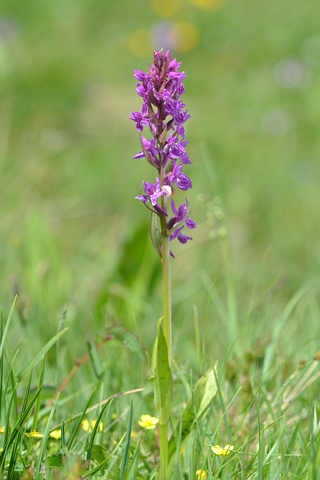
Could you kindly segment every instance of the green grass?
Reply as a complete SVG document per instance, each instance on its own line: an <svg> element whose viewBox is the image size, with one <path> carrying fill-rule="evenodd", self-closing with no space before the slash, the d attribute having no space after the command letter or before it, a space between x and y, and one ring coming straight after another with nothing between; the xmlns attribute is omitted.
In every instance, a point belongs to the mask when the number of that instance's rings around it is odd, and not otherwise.
<svg viewBox="0 0 320 480"><path fill-rule="evenodd" d="M150 373L142 348L150 352L161 312L161 267L148 235L148 214L134 199L142 179L150 180L148 165L130 158L140 149L137 133L127 115L141 106L132 75L134 69L145 69L153 53L138 58L128 48L128 39L136 29L152 29L160 20L147 1L45 2L11 0L0 7L0 93L3 103L0 113L1 221L0 282L3 313L0 347L0 424L6 431L0 438L4 478L49 478L102 477L101 462L108 473L103 478L154 478L158 451L156 431L143 431L137 423L142 413L154 414L152 389L147 380ZM319 363L314 359L319 349L319 167L318 163L319 75L319 15L312 0L294 5L290 0L254 3L247 0L238 3L229 1L221 9L208 12L187 1L171 19L191 22L201 33L196 48L184 53L174 52L187 72L185 102L192 116L188 124L190 166L192 218L197 222L193 243L174 248L173 277L174 426L178 425L182 410L198 378L218 361L219 391L206 418L199 423L175 459L172 478L195 478L195 472L203 467L210 479L319 479ZM103 431L85 432L81 427L81 416L94 421L102 412ZM234 444L234 452L225 457L214 456L209 446ZM73 374L54 405L53 397L74 367ZM23 433L36 429L46 436L41 439L28 439ZM62 427L62 440L54 440L46 433ZM139 391L105 401L118 393L144 388ZM296 85L286 76L290 68L298 78ZM135 432L129 443L127 431ZM16 295L14 310L9 313Z"/></svg>

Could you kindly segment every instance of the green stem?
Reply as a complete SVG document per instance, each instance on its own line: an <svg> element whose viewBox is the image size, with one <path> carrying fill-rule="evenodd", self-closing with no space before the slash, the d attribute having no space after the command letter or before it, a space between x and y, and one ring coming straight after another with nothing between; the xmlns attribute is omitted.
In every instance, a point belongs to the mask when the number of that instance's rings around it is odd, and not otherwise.
<svg viewBox="0 0 320 480"><path fill-rule="evenodd" d="M163 314L164 318L163 325L163 333L166 340L169 366L171 367L172 335L171 297L171 280L170 257L170 239L167 233L167 223L166 216L162 214L161 219L162 251L161 249L162 258L163 288ZM165 415L165 421L162 417L162 412L160 411L159 439L160 447L160 471L159 480L167 480L168 454L168 414ZM163 152L160 150L160 169L159 173L160 181L160 185L163 186L165 175ZM164 194L161 198L162 209L167 213L167 199Z"/></svg>
<svg viewBox="0 0 320 480"><path fill-rule="evenodd" d="M160 454L160 471L159 480L168 480L166 479L166 475L168 464L168 424L166 423L164 424L160 424L159 427L159 432Z"/></svg>
<svg viewBox="0 0 320 480"><path fill-rule="evenodd" d="M163 330L167 345L168 353L168 362L171 367L171 362L172 328L171 303L171 279L170 256L170 241L167 235L167 226L166 219L164 216L161 218L162 240L162 263L163 285L163 316L164 314Z"/></svg>

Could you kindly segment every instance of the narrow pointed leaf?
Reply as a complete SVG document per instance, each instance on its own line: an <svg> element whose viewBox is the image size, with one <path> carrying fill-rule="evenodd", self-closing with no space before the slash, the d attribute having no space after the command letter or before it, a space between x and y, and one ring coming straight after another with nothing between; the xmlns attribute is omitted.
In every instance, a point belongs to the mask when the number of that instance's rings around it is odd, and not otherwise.
<svg viewBox="0 0 320 480"><path fill-rule="evenodd" d="M128 467L130 449L131 433L132 424L133 406L133 402L131 398L131 403L129 417L126 439L123 451L121 467L120 476L120 480L122 480L123 479Z"/></svg>
<svg viewBox="0 0 320 480"><path fill-rule="evenodd" d="M87 341L88 350L95 375L99 379L101 378L104 372L103 368L101 364L99 356L94 342L92 341Z"/></svg>
<svg viewBox="0 0 320 480"><path fill-rule="evenodd" d="M55 410L59 398L59 394L58 394L48 419L46 427L44 432L44 436L41 443L41 446L38 458L35 475L35 478L38 478L39 472L40 474L41 465L48 439L50 428L51 423Z"/></svg>
<svg viewBox="0 0 320 480"><path fill-rule="evenodd" d="M166 341L163 333L162 326L163 317L158 321L157 336L153 349L151 357L151 370L152 376L150 380L154 388L154 399L156 408L159 413L159 420L161 424L167 423L172 409L173 383L172 375L168 359L168 353Z"/></svg>
<svg viewBox="0 0 320 480"><path fill-rule="evenodd" d="M196 417L199 423L204 418L209 408L211 403L217 392L217 386L213 369L211 367L202 378L200 378L194 388L192 397L189 400L182 414L181 427L181 444L184 442L196 425ZM177 426L175 435L172 436L169 442L169 459L175 451L175 443L174 436L178 437L178 428Z"/></svg>

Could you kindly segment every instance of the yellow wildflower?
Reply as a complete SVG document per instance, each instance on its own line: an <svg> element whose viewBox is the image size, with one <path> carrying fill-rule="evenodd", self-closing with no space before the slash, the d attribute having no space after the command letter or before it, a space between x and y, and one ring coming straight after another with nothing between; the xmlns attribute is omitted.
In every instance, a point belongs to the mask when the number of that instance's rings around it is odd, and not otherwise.
<svg viewBox="0 0 320 480"><path fill-rule="evenodd" d="M5 427L4 426L0 426L0 434L4 434L5 432Z"/></svg>
<svg viewBox="0 0 320 480"><path fill-rule="evenodd" d="M152 417L149 415L141 415L141 420L138 421L139 425L144 428L149 429L154 429L159 421L156 417Z"/></svg>
<svg viewBox="0 0 320 480"><path fill-rule="evenodd" d="M51 437L55 439L55 440L59 440L61 437L61 430L59 429L57 429L53 431L48 435Z"/></svg>
<svg viewBox="0 0 320 480"><path fill-rule="evenodd" d="M202 480L207 479L207 474L205 470L202 470L200 469L196 471L196 473L198 480Z"/></svg>
<svg viewBox="0 0 320 480"><path fill-rule="evenodd" d="M229 455L232 450L234 450L234 446L229 444L228 444L223 448L218 445L211 447L212 452L219 456L224 456Z"/></svg>
<svg viewBox="0 0 320 480"><path fill-rule="evenodd" d="M86 431L92 432L92 430L95 426L96 424L96 420L91 421L90 425L89 422L87 419L83 419L81 423L82 425L82 429ZM100 422L98 428L98 430L102 431L103 429L103 424L104 423Z"/></svg>
<svg viewBox="0 0 320 480"><path fill-rule="evenodd" d="M25 432L25 435L28 437L38 438L42 438L45 436L42 434L38 432L40 431L36 430L32 430L31 432Z"/></svg>

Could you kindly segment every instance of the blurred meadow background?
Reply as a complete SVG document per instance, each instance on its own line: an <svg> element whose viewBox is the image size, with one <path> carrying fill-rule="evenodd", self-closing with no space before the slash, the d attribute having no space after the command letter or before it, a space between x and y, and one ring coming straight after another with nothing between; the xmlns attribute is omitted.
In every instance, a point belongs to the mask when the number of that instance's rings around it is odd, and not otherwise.
<svg viewBox="0 0 320 480"><path fill-rule="evenodd" d="M289 0L264 2L212 0L61 1L9 0L0 6L0 98L1 225L0 278L1 304L6 318L14 297L19 293L8 338L13 353L18 347L20 362L28 362L62 326L70 327L59 343L59 369L57 374L56 349L49 350L46 362L47 383L58 386L77 359L87 354L86 340L98 341L119 325L137 336L136 322L146 348L150 351L156 332L156 322L162 313L161 265L149 239L149 213L135 198L142 180L153 181L153 171L145 161L131 159L140 149L138 134L128 114L141 108L141 99L135 91L134 69L146 70L154 49L169 47L186 72L184 102L192 115L187 127L188 153L193 164L185 169L193 184L190 200L197 229L192 232L194 240L186 245L173 245L176 259L172 261L174 356L182 369L201 371L194 338L195 309L203 343L201 350L205 361L244 362L248 355L264 364L264 374L281 364L289 375L303 359L309 361L319 348L319 309L320 225L319 219L320 17L315 1L293 2ZM100 349L107 395L145 386L149 366L133 351L122 346L129 342L121 332ZM83 392L86 399L96 380L89 364L69 384L69 392ZM280 316L293 297L293 308L285 318ZM231 378L237 378L237 371L230 371ZM145 400L136 395L136 405Z"/></svg>

